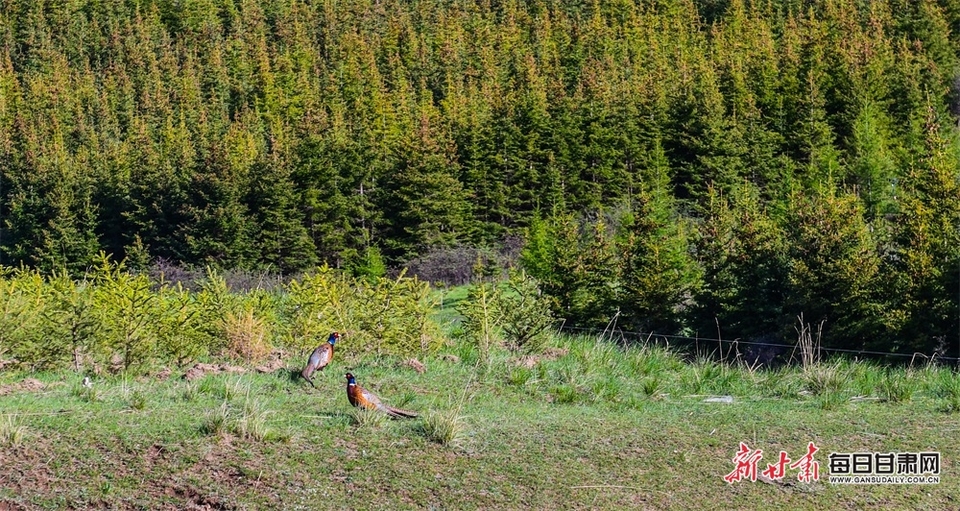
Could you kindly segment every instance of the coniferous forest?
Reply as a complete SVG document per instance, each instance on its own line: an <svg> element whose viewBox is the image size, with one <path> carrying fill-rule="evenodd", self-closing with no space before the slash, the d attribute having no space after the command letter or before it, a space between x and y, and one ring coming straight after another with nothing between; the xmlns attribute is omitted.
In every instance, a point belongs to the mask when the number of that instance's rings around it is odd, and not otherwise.
<svg viewBox="0 0 960 511"><path fill-rule="evenodd" d="M619 325L635 330L773 341L796 339L797 317L822 331L823 346L956 356L960 345L960 52L960 0L502 0L0 0L0 265L80 275L104 252L136 269L161 259L189 266L301 272L322 264L361 272L381 259L394 268L437 250L461 246L492 247L511 237L524 240L520 262L554 301L555 312L570 325L601 326L618 316Z"/></svg>

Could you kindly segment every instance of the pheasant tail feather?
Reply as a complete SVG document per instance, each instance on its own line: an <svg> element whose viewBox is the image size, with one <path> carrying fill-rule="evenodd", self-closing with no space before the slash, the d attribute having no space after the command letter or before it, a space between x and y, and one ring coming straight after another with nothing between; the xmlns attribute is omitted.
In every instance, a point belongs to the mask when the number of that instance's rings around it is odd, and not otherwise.
<svg viewBox="0 0 960 511"><path fill-rule="evenodd" d="M387 411L390 416L398 418L415 418L419 415L417 413L410 411L396 408L387 406Z"/></svg>

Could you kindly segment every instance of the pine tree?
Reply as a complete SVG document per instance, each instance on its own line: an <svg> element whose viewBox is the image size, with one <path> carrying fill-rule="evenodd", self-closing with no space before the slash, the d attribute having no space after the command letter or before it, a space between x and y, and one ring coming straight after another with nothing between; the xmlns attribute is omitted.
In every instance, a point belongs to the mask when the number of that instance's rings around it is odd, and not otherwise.
<svg viewBox="0 0 960 511"><path fill-rule="evenodd" d="M258 162L251 170L251 186L245 201L255 222L257 233L253 237L260 264L280 271L286 274L304 270L316 265L318 260L315 247L304 222L303 211L300 207L300 197L290 176L290 171L280 162L267 160Z"/></svg>
<svg viewBox="0 0 960 511"><path fill-rule="evenodd" d="M619 252L623 254L621 285L617 301L626 323L636 329L661 333L678 333L684 326L683 320L691 303L691 298L701 284L701 270L691 254L690 244L694 231L688 222L680 217L669 184L669 172L662 149L656 144L655 154L647 171L647 178L638 194L632 215L624 224L625 236L619 243Z"/></svg>
<svg viewBox="0 0 960 511"><path fill-rule="evenodd" d="M398 159L398 167L385 185L389 187L389 201L384 207L387 224L386 237L391 257L408 258L430 247L449 246L463 238L468 229L469 212L468 194L457 177L459 170L453 154L454 148L450 141L437 124L436 112L429 97L423 97L419 109L419 117L415 132L401 147L401 153Z"/></svg>
<svg viewBox="0 0 960 511"><path fill-rule="evenodd" d="M892 308L903 313L906 319L900 326L896 346L904 351L955 353L958 343L953 340L957 322L957 291L960 287L960 185L960 143L954 130L942 126L935 112L928 109L925 154L917 166L911 168L900 191L902 195L897 232L898 244L902 251L892 265L896 274L902 275L905 282L891 297L895 304Z"/></svg>
<svg viewBox="0 0 960 511"><path fill-rule="evenodd" d="M788 263L786 241L781 227L761 202L759 188L745 181L732 192L731 196L724 196L715 190L711 190L707 210L697 243L697 254L704 271L703 286L695 297L696 305L693 316L694 325L699 332L712 332L716 327L723 338L778 338L785 333L785 328L793 319L784 315Z"/></svg>
<svg viewBox="0 0 960 511"><path fill-rule="evenodd" d="M880 284L880 261L875 239L864 217L865 212L861 201L854 195L837 191L832 182L828 182L816 192L794 192L784 226L789 244L789 254L785 312L793 317L803 315L804 321L814 325L825 322L823 345L859 349L880 330L882 303L876 300L876 293Z"/></svg>

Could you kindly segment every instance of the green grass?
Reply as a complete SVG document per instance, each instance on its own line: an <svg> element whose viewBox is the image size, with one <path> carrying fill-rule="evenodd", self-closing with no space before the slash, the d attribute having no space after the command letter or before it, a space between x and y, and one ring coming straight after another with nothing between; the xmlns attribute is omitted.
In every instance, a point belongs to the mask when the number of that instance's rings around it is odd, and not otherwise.
<svg viewBox="0 0 960 511"><path fill-rule="evenodd" d="M22 425L20 420L11 415L0 416L0 445L9 448L17 448L21 446L26 436L26 427Z"/></svg>
<svg viewBox="0 0 960 511"><path fill-rule="evenodd" d="M464 419L460 414L458 410L450 410L448 411L431 411L424 415L421 422L421 430L426 438L442 445L458 445L464 438L466 427Z"/></svg>
<svg viewBox="0 0 960 511"><path fill-rule="evenodd" d="M389 404L421 413L416 420L391 420L350 407L341 377L320 378L317 391L281 371L274 374L212 375L192 383L175 378L164 381L103 377L94 383L95 395L72 373L29 375L44 382L43 390L0 392L0 507L157 509L203 507L238 509L481 509L773 509L944 509L957 507L960 416L960 377L950 369L889 370L842 362L808 369L749 370L704 359L689 363L665 349L595 346L590 338L560 340L564 355L522 360L505 352L494 352L490 366L482 370L459 348L460 361L426 356L427 373L419 374L388 358L362 358L349 367L360 383ZM942 457L941 484L926 486L834 486L825 482L829 452L879 452L940 450ZM731 459L741 441L764 451L764 464L782 450L799 457L811 440L820 448L821 482L809 484L726 483L722 478L734 468ZM0 373L0 388L21 381L27 374ZM732 396L733 402L705 402L705 396Z"/></svg>

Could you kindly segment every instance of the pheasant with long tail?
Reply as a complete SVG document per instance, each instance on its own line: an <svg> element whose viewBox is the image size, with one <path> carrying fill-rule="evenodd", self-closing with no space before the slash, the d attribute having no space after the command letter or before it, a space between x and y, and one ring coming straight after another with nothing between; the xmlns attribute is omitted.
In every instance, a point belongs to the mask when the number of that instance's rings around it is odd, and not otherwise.
<svg viewBox="0 0 960 511"><path fill-rule="evenodd" d="M418 416L417 413L392 407L385 404L373 393L365 389L357 384L354 376L350 373L346 373L347 385L347 396L350 403L355 407L362 407L369 410L375 410L383 412L394 418L414 418Z"/></svg>
<svg viewBox="0 0 960 511"><path fill-rule="evenodd" d="M311 377L316 371L324 369L329 364L333 357L334 353L334 346L336 342L340 337L339 332L332 332L329 337L326 344L323 344L315 349L309 358L307 363L301 372L301 376L305 379L315 388L316 387Z"/></svg>

